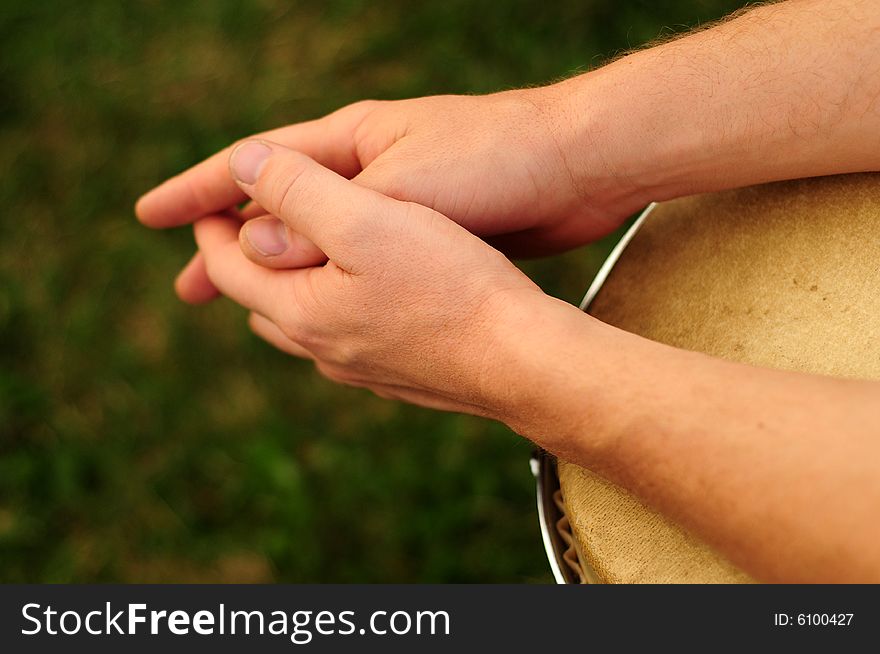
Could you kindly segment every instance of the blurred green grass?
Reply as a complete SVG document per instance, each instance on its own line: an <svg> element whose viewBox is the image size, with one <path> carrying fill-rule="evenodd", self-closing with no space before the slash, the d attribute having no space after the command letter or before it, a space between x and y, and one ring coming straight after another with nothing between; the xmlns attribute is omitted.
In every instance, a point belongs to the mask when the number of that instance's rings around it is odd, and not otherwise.
<svg viewBox="0 0 880 654"><path fill-rule="evenodd" d="M399 582L550 581L538 531L527 459L530 445L495 423L393 404L319 379L308 365L278 354L248 334L241 310L224 301L195 309L176 302L169 283L192 249L190 232L156 233L140 228L130 212L135 197L154 184L247 133L316 116L364 97L397 98L436 93L478 93L553 80L675 29L717 17L742 3L726 1L519 0L507 2L480 0L289 2L56 0L39 3L3 3L0 11L0 201L6 212L0 225L0 582L215 581L378 581ZM606 242L524 267L550 292L576 302L608 247Z"/></svg>

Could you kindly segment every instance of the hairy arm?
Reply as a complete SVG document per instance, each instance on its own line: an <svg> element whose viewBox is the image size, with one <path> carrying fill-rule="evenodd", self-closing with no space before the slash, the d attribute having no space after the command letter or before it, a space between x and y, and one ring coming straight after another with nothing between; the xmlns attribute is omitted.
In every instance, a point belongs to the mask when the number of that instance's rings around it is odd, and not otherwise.
<svg viewBox="0 0 880 654"><path fill-rule="evenodd" d="M751 367L661 345L585 317L567 304L549 299L539 307L515 308L507 324L529 324L529 330L505 328L493 381L507 394L498 401L508 407L506 421L515 429L563 457L591 469L635 493L651 505L697 533L759 579L771 581L880 582L880 521L880 384Z"/></svg>
<svg viewBox="0 0 880 654"><path fill-rule="evenodd" d="M616 202L631 210L652 201L778 180L851 172L880 170L880 9L880 4L871 0L792 0L758 7L704 31L630 55L598 70L554 85L564 117L557 131L571 171L589 202L604 204Z"/></svg>

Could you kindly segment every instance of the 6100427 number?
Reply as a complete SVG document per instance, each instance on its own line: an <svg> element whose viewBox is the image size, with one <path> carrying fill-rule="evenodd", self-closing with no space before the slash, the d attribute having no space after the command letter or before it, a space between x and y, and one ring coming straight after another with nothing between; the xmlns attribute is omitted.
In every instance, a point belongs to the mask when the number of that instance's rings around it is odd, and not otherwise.
<svg viewBox="0 0 880 654"><path fill-rule="evenodd" d="M774 626L849 626L852 622L854 615L853 613L799 613L795 615L784 613L774 613Z"/></svg>

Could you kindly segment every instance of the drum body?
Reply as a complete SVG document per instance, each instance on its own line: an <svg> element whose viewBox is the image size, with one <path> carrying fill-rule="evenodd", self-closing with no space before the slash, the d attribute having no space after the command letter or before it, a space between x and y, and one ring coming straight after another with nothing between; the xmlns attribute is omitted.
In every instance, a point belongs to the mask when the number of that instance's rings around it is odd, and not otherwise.
<svg viewBox="0 0 880 654"><path fill-rule="evenodd" d="M585 298L584 309L602 321L660 342L747 364L853 378L880 379L880 174L859 174L785 182L682 199L650 207L614 251ZM735 583L752 581L744 573L695 537L643 504L625 490L576 465L542 455L532 464L537 474L545 543L558 580L622 583Z"/></svg>

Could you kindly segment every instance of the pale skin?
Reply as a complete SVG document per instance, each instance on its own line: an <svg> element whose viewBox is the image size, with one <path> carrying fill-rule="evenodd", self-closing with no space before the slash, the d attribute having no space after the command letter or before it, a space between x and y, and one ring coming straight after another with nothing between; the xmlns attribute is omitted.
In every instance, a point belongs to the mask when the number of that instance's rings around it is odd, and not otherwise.
<svg viewBox="0 0 880 654"><path fill-rule="evenodd" d="M199 252L177 280L178 295L194 303L222 294L252 310L251 326L258 335L289 354L311 359L329 379L371 389L380 396L497 419L543 447L621 484L697 533L758 579L770 581L880 581L880 384L753 368L661 345L610 327L543 293L503 256L564 251L608 233L647 202L774 180L880 169L880 4L869 0L792 0L756 9L708 30L624 57L598 70L546 87L475 97L448 96L351 105L323 119L276 129L232 146L148 193L138 202L137 214L147 226L168 227L194 222ZM246 199L255 201L239 213L234 207Z"/></svg>

